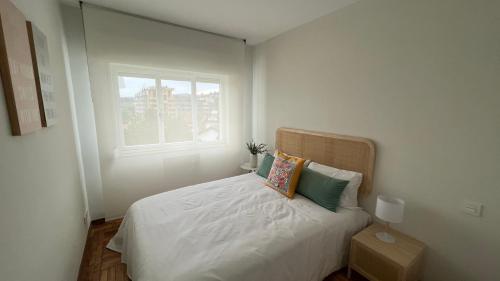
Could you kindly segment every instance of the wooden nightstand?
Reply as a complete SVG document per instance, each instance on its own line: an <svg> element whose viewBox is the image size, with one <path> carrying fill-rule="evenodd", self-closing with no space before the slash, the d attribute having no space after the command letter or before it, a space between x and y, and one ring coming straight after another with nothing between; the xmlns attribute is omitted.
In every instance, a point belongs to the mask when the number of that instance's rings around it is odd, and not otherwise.
<svg viewBox="0 0 500 281"><path fill-rule="evenodd" d="M352 237L349 261L348 276L353 269L371 281L419 281L425 245L421 242L395 230L391 229L389 233L396 238L396 242L391 244L380 241L375 235L377 232L384 231L384 226L379 224L374 224Z"/></svg>

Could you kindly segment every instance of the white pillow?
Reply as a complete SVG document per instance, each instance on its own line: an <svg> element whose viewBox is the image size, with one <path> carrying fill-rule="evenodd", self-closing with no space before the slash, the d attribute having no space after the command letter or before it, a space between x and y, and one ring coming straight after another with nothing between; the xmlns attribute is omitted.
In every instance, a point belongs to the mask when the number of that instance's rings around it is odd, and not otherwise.
<svg viewBox="0 0 500 281"><path fill-rule="evenodd" d="M358 207L357 196L358 190L363 178L362 174L358 172L338 169L333 167L320 164L315 162L311 162L308 167L310 169L320 173L337 179L350 181L347 185L341 195L340 200L339 207Z"/></svg>

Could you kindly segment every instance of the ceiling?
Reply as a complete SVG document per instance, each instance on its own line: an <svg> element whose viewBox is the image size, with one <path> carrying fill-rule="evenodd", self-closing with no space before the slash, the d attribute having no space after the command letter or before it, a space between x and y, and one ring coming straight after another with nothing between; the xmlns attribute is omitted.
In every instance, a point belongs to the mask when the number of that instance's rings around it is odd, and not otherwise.
<svg viewBox="0 0 500 281"><path fill-rule="evenodd" d="M247 43L253 45L265 41L282 33L353 3L358 0L141 0L83 0L85 2L155 19L238 38L247 39ZM78 0L62 0L65 2L78 3Z"/></svg>

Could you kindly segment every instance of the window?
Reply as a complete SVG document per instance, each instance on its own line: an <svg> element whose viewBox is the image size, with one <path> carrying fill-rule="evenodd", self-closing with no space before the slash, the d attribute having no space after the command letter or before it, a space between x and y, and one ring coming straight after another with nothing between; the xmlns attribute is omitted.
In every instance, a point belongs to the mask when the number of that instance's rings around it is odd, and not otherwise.
<svg viewBox="0 0 500 281"><path fill-rule="evenodd" d="M216 75L205 74L176 71L170 71L118 65L112 65L112 74L118 98L118 124L120 148L149 148L154 147L167 148L171 147L186 148L220 143L223 139L222 113L224 108L222 101L225 77Z"/></svg>

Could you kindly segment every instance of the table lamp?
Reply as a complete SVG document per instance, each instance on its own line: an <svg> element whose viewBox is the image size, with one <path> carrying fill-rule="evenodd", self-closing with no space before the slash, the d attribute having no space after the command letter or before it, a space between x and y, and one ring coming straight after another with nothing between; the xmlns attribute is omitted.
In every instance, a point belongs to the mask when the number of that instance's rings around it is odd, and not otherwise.
<svg viewBox="0 0 500 281"><path fill-rule="evenodd" d="M387 243L395 243L396 241L395 237L388 233L389 231L389 223L401 223L403 220L404 209L405 203L402 199L387 197L389 196L379 195L377 198L377 202L375 214L377 217L385 222L385 231L376 233L376 236L378 239Z"/></svg>

